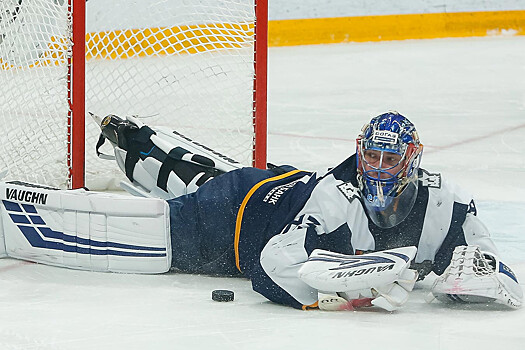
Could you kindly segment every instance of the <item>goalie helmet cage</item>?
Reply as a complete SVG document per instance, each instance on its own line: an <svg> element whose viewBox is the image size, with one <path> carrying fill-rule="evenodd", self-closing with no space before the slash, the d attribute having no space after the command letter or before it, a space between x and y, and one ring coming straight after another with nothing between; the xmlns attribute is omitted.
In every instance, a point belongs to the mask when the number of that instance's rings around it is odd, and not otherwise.
<svg viewBox="0 0 525 350"><path fill-rule="evenodd" d="M149 125L169 127L246 165L266 167L267 0L88 0L0 0L0 120L4 132L0 144L1 170L9 169L8 179L21 180L65 188L86 186L92 189L112 188L123 176L114 162L97 159L95 150L99 129L87 112L102 116L109 114L136 116Z"/></svg>

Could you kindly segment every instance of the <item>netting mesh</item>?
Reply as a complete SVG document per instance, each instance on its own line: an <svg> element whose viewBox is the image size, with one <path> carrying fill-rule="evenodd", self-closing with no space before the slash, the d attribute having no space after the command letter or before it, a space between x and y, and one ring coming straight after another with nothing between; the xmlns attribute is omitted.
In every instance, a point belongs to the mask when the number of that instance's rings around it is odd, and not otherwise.
<svg viewBox="0 0 525 350"><path fill-rule="evenodd" d="M67 178L68 171L65 159L67 152L67 117L68 113L67 90L67 41L70 35L70 28L67 18L67 6L57 1L41 0L1 0L0 5L0 124L2 135L0 145L0 168L9 170L9 178L45 183L56 184L55 179L64 182Z"/></svg>
<svg viewBox="0 0 525 350"><path fill-rule="evenodd" d="M101 116L111 113L122 116L135 114L147 124L170 127L247 165L251 163L253 140L253 126L254 28L255 10L253 0L90 0L86 5L86 110ZM67 57L70 28L67 11L68 5L62 0L5 0L0 3L0 61L2 65L0 91L0 119L7 135L2 142L2 166L10 169L10 178L22 179L65 187L67 172L65 157L67 151ZM86 183L89 188L98 189L110 186L122 176L113 162L99 160L94 153L99 129L92 120L86 120Z"/></svg>

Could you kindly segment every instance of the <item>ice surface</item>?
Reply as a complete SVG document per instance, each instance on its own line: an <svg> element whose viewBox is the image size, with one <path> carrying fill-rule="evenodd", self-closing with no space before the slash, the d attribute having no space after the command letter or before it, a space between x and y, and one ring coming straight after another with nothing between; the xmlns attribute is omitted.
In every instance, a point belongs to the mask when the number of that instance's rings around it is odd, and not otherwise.
<svg viewBox="0 0 525 350"><path fill-rule="evenodd" d="M525 174L525 37L491 37L487 38L447 39L279 48L270 48L269 93L269 162L290 163L306 169L320 169L335 165L353 151L356 133L370 117L390 109L401 111L415 122L425 147L423 166L463 185L478 198L479 214L490 229L503 257L514 269L520 280L525 280L525 226L521 216L525 211L525 189L522 178ZM50 267L3 258L0 262L0 349L374 349L461 349L525 349L525 310L511 311L495 307L463 306L447 307L440 303L426 304L424 300L430 280L420 283L404 309L394 313L371 310L356 312L305 312L272 304L251 290L247 280L173 274L151 276L93 273ZM211 291L218 288L235 290L236 301L220 304L211 300Z"/></svg>

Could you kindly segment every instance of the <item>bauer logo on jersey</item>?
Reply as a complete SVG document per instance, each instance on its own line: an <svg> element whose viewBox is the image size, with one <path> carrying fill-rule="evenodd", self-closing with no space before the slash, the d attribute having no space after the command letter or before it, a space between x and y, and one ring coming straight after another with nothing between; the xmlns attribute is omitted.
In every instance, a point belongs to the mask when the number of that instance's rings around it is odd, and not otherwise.
<svg viewBox="0 0 525 350"><path fill-rule="evenodd" d="M381 130L374 130L373 134L372 139L374 142L378 142L390 144L396 144L398 139L398 134L393 132Z"/></svg>
<svg viewBox="0 0 525 350"><path fill-rule="evenodd" d="M36 204L46 204L47 200L48 194L31 191L27 190L15 189L6 188L6 199L11 200Z"/></svg>

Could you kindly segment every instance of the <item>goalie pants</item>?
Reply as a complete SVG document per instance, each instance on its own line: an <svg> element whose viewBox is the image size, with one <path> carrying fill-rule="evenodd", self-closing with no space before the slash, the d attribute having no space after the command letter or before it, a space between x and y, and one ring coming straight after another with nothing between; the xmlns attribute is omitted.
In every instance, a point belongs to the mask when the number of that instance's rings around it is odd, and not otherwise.
<svg viewBox="0 0 525 350"><path fill-rule="evenodd" d="M172 267L177 270L190 273L232 276L241 275L236 265L235 246L235 235L237 219L241 205L251 189L262 181L271 186L286 184L304 175L305 172L298 172L290 176L284 173L292 168L287 166L268 170L253 168L243 168L223 174L203 184L196 192L169 200L172 249ZM282 227L273 227L271 223L282 222L276 213L280 210L274 206L260 206L261 200L255 194L245 208L243 219L249 216L251 223L244 223L238 250L241 257L240 265L245 276L250 277L250 271L253 264L258 264L260 252L270 238L281 231ZM257 193L268 193L262 185ZM285 212L286 217L291 213Z"/></svg>
<svg viewBox="0 0 525 350"><path fill-rule="evenodd" d="M172 257L172 267L185 272L218 275L236 275L240 274L235 265L234 238L236 216L242 201L247 192L258 182L275 175L269 171L252 168L243 168L219 176L201 186L198 191L187 195L168 200L170 208L170 224L173 256Z"/></svg>

